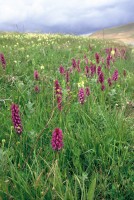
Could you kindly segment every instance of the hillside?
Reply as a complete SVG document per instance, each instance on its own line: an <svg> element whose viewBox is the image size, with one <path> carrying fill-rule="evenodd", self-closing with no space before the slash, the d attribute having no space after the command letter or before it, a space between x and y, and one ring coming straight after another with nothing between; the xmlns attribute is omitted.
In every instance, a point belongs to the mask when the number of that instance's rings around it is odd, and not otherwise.
<svg viewBox="0 0 134 200"><path fill-rule="evenodd" d="M94 38L107 39L113 39L117 40L130 44L134 44L134 23L131 23L121 26L105 29L98 31L92 34L90 37Z"/></svg>

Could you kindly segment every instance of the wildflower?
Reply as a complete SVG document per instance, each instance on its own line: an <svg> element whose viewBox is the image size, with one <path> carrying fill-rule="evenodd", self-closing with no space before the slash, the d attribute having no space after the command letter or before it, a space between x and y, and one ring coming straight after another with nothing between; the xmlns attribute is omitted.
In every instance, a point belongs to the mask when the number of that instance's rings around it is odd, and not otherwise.
<svg viewBox="0 0 134 200"><path fill-rule="evenodd" d="M72 59L72 67L75 69L77 66L77 64L75 59Z"/></svg>
<svg viewBox="0 0 134 200"><path fill-rule="evenodd" d="M58 109L61 110L62 110L62 90L59 84L58 80L55 80L55 91L57 98Z"/></svg>
<svg viewBox="0 0 134 200"><path fill-rule="evenodd" d="M115 56L113 55L115 55L115 51L113 49L111 52L111 55Z"/></svg>
<svg viewBox="0 0 134 200"><path fill-rule="evenodd" d="M78 99L81 104L84 104L85 99L84 88L80 88L78 94Z"/></svg>
<svg viewBox="0 0 134 200"><path fill-rule="evenodd" d="M117 81L118 79L118 70L115 70L112 76L112 80Z"/></svg>
<svg viewBox="0 0 134 200"><path fill-rule="evenodd" d="M99 64L100 60L100 55L97 53L95 53L95 55L96 63Z"/></svg>
<svg viewBox="0 0 134 200"><path fill-rule="evenodd" d="M102 71L101 71L99 75L98 80L101 84L104 82L104 75Z"/></svg>
<svg viewBox="0 0 134 200"><path fill-rule="evenodd" d="M110 67L110 61L112 58L111 54L110 56L109 54L106 59L107 63L107 66Z"/></svg>
<svg viewBox="0 0 134 200"><path fill-rule="evenodd" d="M112 81L111 78L107 78L109 79L107 80L110 87L112 85Z"/></svg>
<svg viewBox="0 0 134 200"><path fill-rule="evenodd" d="M66 81L67 84L69 81L70 76L69 75L69 71L66 71L65 75Z"/></svg>
<svg viewBox="0 0 134 200"><path fill-rule="evenodd" d="M78 84L79 89L80 87L84 87L84 81L80 81Z"/></svg>
<svg viewBox="0 0 134 200"><path fill-rule="evenodd" d="M42 66L41 64L40 69L42 69L43 71L44 67L43 64Z"/></svg>
<svg viewBox="0 0 134 200"><path fill-rule="evenodd" d="M11 106L12 120L14 127L16 131L19 135L21 134L23 129L22 128L21 117L20 119L19 109L18 105L13 103Z"/></svg>
<svg viewBox="0 0 134 200"><path fill-rule="evenodd" d="M39 74L37 70L34 71L34 76L35 80L38 80L39 78Z"/></svg>
<svg viewBox="0 0 134 200"><path fill-rule="evenodd" d="M85 73L88 78L89 75L89 67L87 66L85 66Z"/></svg>
<svg viewBox="0 0 134 200"><path fill-rule="evenodd" d="M85 92L85 93L88 97L90 95L90 91L89 87L86 87Z"/></svg>
<svg viewBox="0 0 134 200"><path fill-rule="evenodd" d="M78 60L77 63L77 71L80 72L81 71L80 66L80 60Z"/></svg>
<svg viewBox="0 0 134 200"><path fill-rule="evenodd" d="M59 70L60 74L64 74L65 72L65 70L63 66L61 65L59 68Z"/></svg>
<svg viewBox="0 0 134 200"><path fill-rule="evenodd" d="M101 66L98 66L97 71L98 77L101 72Z"/></svg>
<svg viewBox="0 0 134 200"><path fill-rule="evenodd" d="M75 59L72 59L72 67L73 69L77 69L78 73L79 72L81 71L80 66L80 60L76 61Z"/></svg>
<svg viewBox="0 0 134 200"><path fill-rule="evenodd" d="M105 50L106 54L109 54L109 48L106 48Z"/></svg>
<svg viewBox="0 0 134 200"><path fill-rule="evenodd" d="M61 150L63 147L63 137L62 130L58 128L55 128L52 134L52 140L51 141L52 149L56 151Z"/></svg>
<svg viewBox="0 0 134 200"><path fill-rule="evenodd" d="M37 93L39 93L40 90L38 86L37 85L34 87L34 91Z"/></svg>
<svg viewBox="0 0 134 200"><path fill-rule="evenodd" d="M7 68L6 67L6 61L3 53L0 53L0 60L2 64L3 69Z"/></svg>
<svg viewBox="0 0 134 200"><path fill-rule="evenodd" d="M102 84L101 86L101 90L104 91L105 89L105 85Z"/></svg>
<svg viewBox="0 0 134 200"><path fill-rule="evenodd" d="M107 48L106 50L105 48L106 54L109 54L107 55L111 54L112 48Z"/></svg>
<svg viewBox="0 0 134 200"><path fill-rule="evenodd" d="M96 72L96 65L92 64L91 64L90 68L91 74L92 77Z"/></svg>
<svg viewBox="0 0 134 200"><path fill-rule="evenodd" d="M86 55L84 55L84 57L86 65L88 65L88 59Z"/></svg>

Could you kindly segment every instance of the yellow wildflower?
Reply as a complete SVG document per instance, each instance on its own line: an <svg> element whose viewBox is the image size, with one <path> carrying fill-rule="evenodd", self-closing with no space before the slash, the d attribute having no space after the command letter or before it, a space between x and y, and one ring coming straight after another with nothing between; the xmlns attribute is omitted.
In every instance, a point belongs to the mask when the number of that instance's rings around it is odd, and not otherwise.
<svg viewBox="0 0 134 200"><path fill-rule="evenodd" d="M114 55L115 53L115 51L113 49L111 52L111 55Z"/></svg>
<svg viewBox="0 0 134 200"><path fill-rule="evenodd" d="M81 88L79 87L84 87L84 81L82 81L78 83L78 87Z"/></svg>

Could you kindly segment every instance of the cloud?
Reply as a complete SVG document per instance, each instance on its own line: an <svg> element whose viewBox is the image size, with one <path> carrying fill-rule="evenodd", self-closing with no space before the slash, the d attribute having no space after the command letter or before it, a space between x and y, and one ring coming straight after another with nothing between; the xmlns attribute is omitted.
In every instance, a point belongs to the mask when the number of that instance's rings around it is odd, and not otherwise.
<svg viewBox="0 0 134 200"><path fill-rule="evenodd" d="M21 0L0 0L0 30L16 30L16 24L20 31L32 31L53 32L74 33L76 34L92 32L96 30L117 25L128 23L134 21L134 17L133 12L134 2L129 0L108 0L110 1L104 0L95 0L91 1L87 0L73 0L69 1L65 0Z"/></svg>

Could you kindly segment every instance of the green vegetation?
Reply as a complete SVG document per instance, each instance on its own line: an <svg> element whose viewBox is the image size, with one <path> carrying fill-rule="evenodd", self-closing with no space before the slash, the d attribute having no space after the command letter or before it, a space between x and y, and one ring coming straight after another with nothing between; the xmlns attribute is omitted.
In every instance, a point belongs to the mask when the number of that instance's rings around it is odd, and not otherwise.
<svg viewBox="0 0 134 200"><path fill-rule="evenodd" d="M14 33L8 34L0 33L0 53L3 53L6 61L6 67L0 63L0 199L5 200L11 199L16 200L91 200L132 200L134 196L133 183L134 174L132 169L134 160L133 149L134 145L133 141L134 127L134 104L133 100L134 94L134 59L132 50L124 46L120 46L114 43L82 37L66 35L20 34ZM11 105L14 103L18 105L23 128L22 134L17 134L14 128L11 116ZM57 127L63 131L63 149L56 151L53 150L51 144L52 132ZM55 93L55 81L57 79L62 90L62 110L60 111L57 106L57 97ZM79 88L90 88L90 95L85 97L83 105L78 98ZM104 76L103 81L98 73L98 66L100 66ZM65 70L65 74L60 74L59 68L62 64ZM110 87L107 81L109 77L114 79ZM33 77L36 69L40 78ZM95 55L98 51L99 63L98 63ZM72 60L77 63L73 68L72 64ZM84 71L86 66L88 66L89 72ZM69 76L67 81L67 71ZM39 90L35 90L36 85Z"/></svg>

